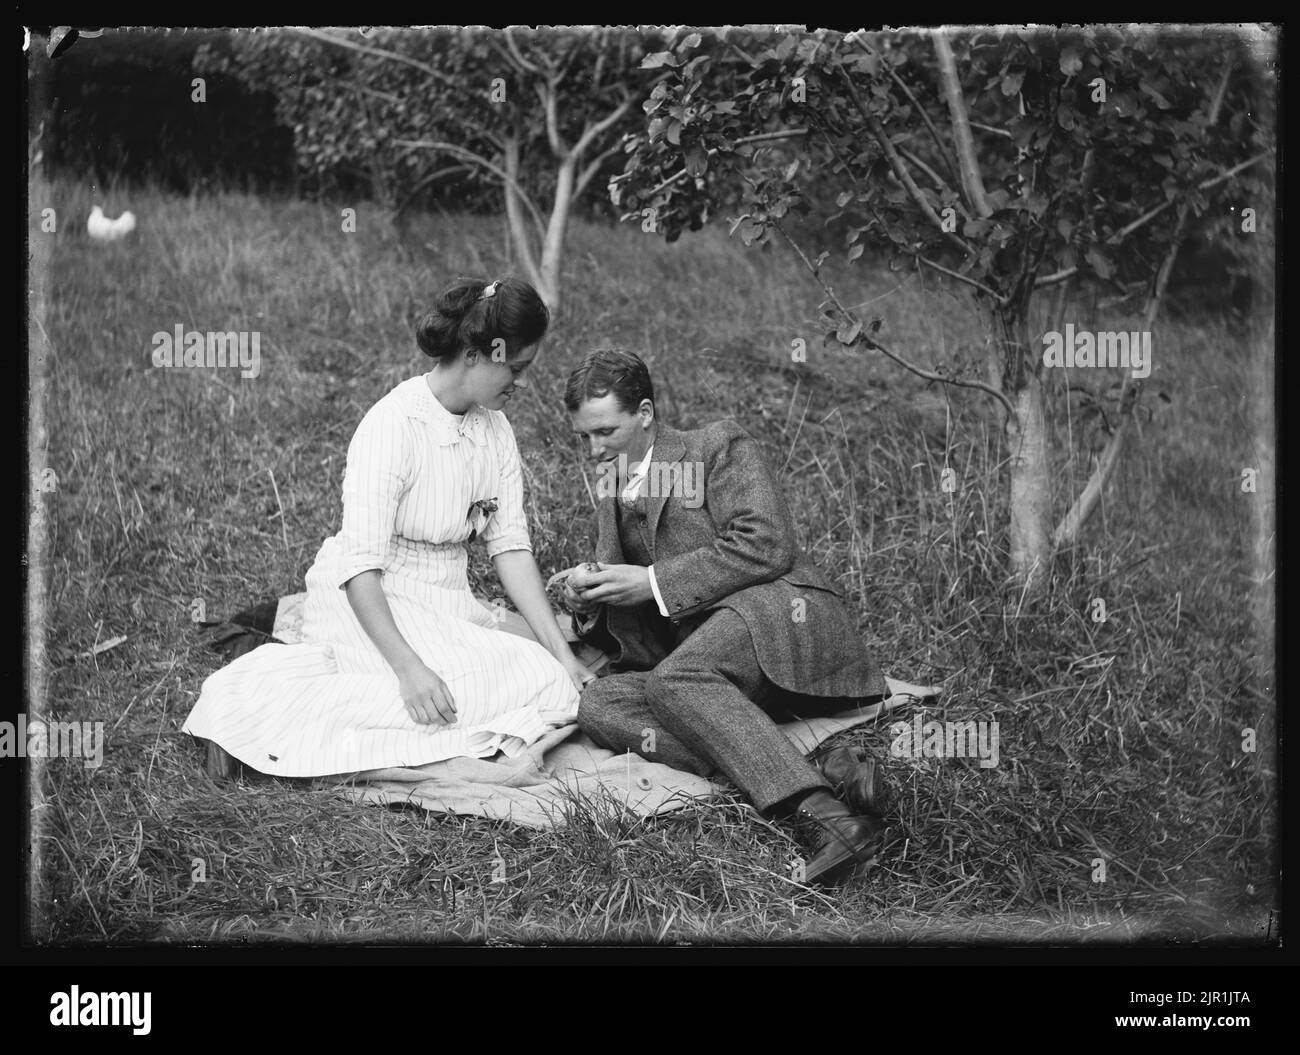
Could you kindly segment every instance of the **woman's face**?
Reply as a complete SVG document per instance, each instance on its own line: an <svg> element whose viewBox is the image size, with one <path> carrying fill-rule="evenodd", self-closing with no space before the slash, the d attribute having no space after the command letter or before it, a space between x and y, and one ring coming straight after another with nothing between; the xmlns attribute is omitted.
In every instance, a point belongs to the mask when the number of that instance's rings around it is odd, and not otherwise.
<svg viewBox="0 0 1300 1055"><path fill-rule="evenodd" d="M527 387L523 375L535 356L536 348L524 348L514 358L507 359L503 347L494 355L492 351L473 351L467 354L468 370L466 376L467 395L487 409L503 410L517 389Z"/></svg>

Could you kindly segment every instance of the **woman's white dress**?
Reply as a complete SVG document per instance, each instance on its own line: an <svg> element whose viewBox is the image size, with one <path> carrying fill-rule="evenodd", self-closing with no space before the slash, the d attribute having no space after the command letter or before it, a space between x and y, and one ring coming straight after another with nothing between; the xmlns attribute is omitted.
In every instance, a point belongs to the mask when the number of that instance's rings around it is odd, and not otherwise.
<svg viewBox="0 0 1300 1055"><path fill-rule="evenodd" d="M416 766L457 756L515 755L554 726L575 720L579 695L565 669L539 644L497 629L491 613L471 595L467 577L467 543L475 529L490 555L531 548L523 509L520 459L512 430L504 414L476 406L461 417L446 411L421 376L404 381L372 407L358 427L349 448L343 490L343 529L324 543L307 575L302 643L262 645L209 676L183 731L214 741L239 760L266 774L295 777L347 773L393 766ZM447 684L458 712L455 726L415 724L401 700L397 678L361 627L342 588L351 577L370 568L382 570L381 584L398 629L424 663ZM494 499L498 510L486 516L472 505Z"/></svg>

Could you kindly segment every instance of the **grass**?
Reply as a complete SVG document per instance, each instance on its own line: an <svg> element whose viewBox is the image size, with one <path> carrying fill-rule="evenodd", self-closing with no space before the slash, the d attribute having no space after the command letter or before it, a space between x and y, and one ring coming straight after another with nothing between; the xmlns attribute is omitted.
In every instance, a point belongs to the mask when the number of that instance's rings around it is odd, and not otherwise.
<svg viewBox="0 0 1300 1055"><path fill-rule="evenodd" d="M424 218L402 239L363 204L356 234L342 234L337 206L232 195L187 199L141 190L105 205L136 210L141 226L124 244L91 244L80 225L91 203L83 188L60 183L33 191L58 209L62 229L50 239L45 311L48 446L33 457L56 470L44 567L46 652L36 656L48 717L106 723L104 766L52 759L39 772L33 934L42 943L126 941L831 942L1264 940L1275 908L1275 779L1267 749L1272 660L1251 617L1252 519L1238 471L1258 461L1248 365L1218 321L1162 323L1151 382L1173 399L1143 430L1082 544L1058 561L1048 593L1026 601L1006 581L1005 465L996 413L971 393L927 390L889 364L822 348L813 328L818 295L784 254L748 251L710 230L670 246L637 230L575 223L569 239L564 311L510 416L522 449L535 552L544 572L588 557L595 530L579 452L559 411L564 376L591 347L622 344L645 355L660 385L660 414L682 427L732 415L763 442L783 476L802 542L845 591L872 650L891 675L947 687L926 718L999 721L1002 763L890 757L888 722L845 734L884 756L897 800L882 865L864 881L827 893L791 881L797 844L735 797L645 821L600 801L573 801L568 826L551 831L360 804L306 781L210 782L181 724L219 658L197 646L190 611L200 598L210 618L298 589L321 541L337 529L345 447L361 414L395 383L424 369L410 325L441 283L458 272L495 276L509 271L501 221L480 217ZM884 334L914 357L982 354L983 329L965 298L907 276L861 267L835 280L886 320ZM152 369L150 335L184 328L261 331L262 375ZM1088 473L1089 427L1059 403L1053 423L1061 439L1058 508ZM1074 305L1077 326L1123 329L1126 319ZM479 549L470 573L488 595L501 593ZM1260 753L1241 752L1242 728L1263 729ZM807 340L807 364L790 361L794 338ZM956 469L958 490L940 488L943 468ZM1091 620L1093 598L1105 599L1107 621Z"/></svg>

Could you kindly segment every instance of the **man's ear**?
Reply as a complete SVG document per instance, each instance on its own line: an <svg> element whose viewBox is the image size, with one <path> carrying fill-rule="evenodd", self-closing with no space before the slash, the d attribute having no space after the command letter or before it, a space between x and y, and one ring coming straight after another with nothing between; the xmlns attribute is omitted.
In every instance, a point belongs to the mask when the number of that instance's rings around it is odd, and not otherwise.
<svg viewBox="0 0 1300 1055"><path fill-rule="evenodd" d="M645 426L653 423L655 417L654 406L653 402L648 399L643 399L638 407L638 411Z"/></svg>
<svg viewBox="0 0 1300 1055"><path fill-rule="evenodd" d="M470 348L466 350L465 357L466 363L472 365L477 362L478 356L478 351L474 348Z"/></svg>

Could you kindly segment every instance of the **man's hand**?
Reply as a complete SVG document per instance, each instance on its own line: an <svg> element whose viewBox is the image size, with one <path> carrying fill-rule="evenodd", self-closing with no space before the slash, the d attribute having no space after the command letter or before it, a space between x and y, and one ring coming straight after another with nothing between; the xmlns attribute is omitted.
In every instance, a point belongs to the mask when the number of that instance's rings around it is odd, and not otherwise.
<svg viewBox="0 0 1300 1055"><path fill-rule="evenodd" d="M587 573L577 585L581 588L578 592L583 601L594 605L602 603L618 606L633 606L654 599L648 567L622 564L598 564L599 571ZM571 590L575 586L572 577L569 583Z"/></svg>

